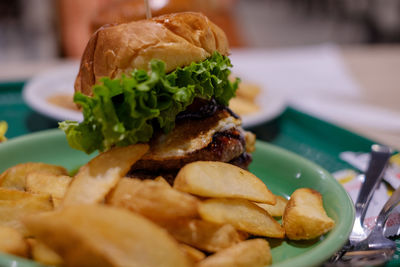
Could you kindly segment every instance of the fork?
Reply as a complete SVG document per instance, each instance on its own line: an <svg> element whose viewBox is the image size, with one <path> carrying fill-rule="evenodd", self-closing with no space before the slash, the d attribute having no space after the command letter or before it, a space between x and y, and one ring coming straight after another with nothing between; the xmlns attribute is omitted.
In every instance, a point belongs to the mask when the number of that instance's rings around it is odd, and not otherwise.
<svg viewBox="0 0 400 267"><path fill-rule="evenodd" d="M328 261L331 263L339 261L346 251L347 251L353 247L353 245L361 241L367 237L363 224L367 209L372 198L373 194L377 187L380 183L384 172L391 154L391 148L381 145L375 144L371 148L370 159L367 171L366 171L363 184L362 185L357 199L355 204L355 208L356 212L355 219L352 231L350 235L349 240L345 246L331 257Z"/></svg>
<svg viewBox="0 0 400 267"><path fill-rule="evenodd" d="M349 238L350 244L353 245L363 240L367 237L363 223L366 213L368 207L373 195L373 193L379 185L381 181L389 159L391 155L391 148L381 145L374 144L371 148L371 157L367 171L365 175L365 179L358 196L355 206L356 214L352 232Z"/></svg>
<svg viewBox="0 0 400 267"><path fill-rule="evenodd" d="M366 239L356 244L348 251L336 262L335 266L351 266L380 265L391 259L396 249L396 243L386 238L383 233L385 224L391 212L400 202L400 187L396 189L396 190L385 204L378 216L374 227Z"/></svg>

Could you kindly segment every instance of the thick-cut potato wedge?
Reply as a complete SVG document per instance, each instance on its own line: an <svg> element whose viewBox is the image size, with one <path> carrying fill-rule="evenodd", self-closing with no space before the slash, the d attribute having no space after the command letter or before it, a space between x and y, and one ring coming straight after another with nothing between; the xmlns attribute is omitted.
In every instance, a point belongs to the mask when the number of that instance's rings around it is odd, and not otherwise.
<svg viewBox="0 0 400 267"><path fill-rule="evenodd" d="M49 194L52 196L55 206L59 203L64 196L67 189L72 180L72 178L68 176L62 175L56 175L47 173L37 172L32 172L27 175L26 180L26 191L34 193L38 193Z"/></svg>
<svg viewBox="0 0 400 267"><path fill-rule="evenodd" d="M302 240L313 239L329 231L334 227L335 223L332 219L328 217L323 207L323 201L320 193L310 188L300 188L293 193L286 207L283 217L283 224L288 238L294 240Z"/></svg>
<svg viewBox="0 0 400 267"><path fill-rule="evenodd" d="M108 193L129 170L131 166L145 154L148 149L148 145L142 144L133 145L124 147L117 147L100 154L93 159L88 163L86 165L82 166L70 185L65 195L62 205L65 206L79 204L88 204L101 202Z"/></svg>
<svg viewBox="0 0 400 267"><path fill-rule="evenodd" d="M33 238L28 238L27 241L29 245L30 251L31 256L34 261L41 263L45 265L56 266L62 266L64 263L62 258L53 250L47 246L43 243Z"/></svg>
<svg viewBox="0 0 400 267"><path fill-rule="evenodd" d="M181 219L183 220L157 222L163 227L176 239L181 242L199 249L209 252L215 252L225 248L229 247L246 239L248 235L238 232L233 226L228 224L222 225L196 219Z"/></svg>
<svg viewBox="0 0 400 267"><path fill-rule="evenodd" d="M103 205L79 205L65 207L54 212L44 213L39 215L26 217L23 221L32 234L38 239L56 251L63 259L66 266L172 266L189 266L189 261L179 248L178 243L164 230L155 224L141 216L122 209Z"/></svg>
<svg viewBox="0 0 400 267"><path fill-rule="evenodd" d="M178 191L159 182L151 180L142 180L131 178L123 178L117 185L110 197L107 198L107 202L112 205L125 208L138 213L154 221L181 218L193 218L198 216L198 204L199 202L197 198L186 193Z"/></svg>
<svg viewBox="0 0 400 267"><path fill-rule="evenodd" d="M195 263L200 261L203 260L206 256L203 252L186 244L180 243L179 246L181 250L192 263Z"/></svg>
<svg viewBox="0 0 400 267"><path fill-rule="evenodd" d="M157 177L153 180L161 183L169 187L171 187L171 185L161 176L159 176Z"/></svg>
<svg viewBox="0 0 400 267"><path fill-rule="evenodd" d="M57 175L46 173L36 172L32 172L26 176L26 192L49 194L57 198L63 198L68 187L72 180L70 176L61 175Z"/></svg>
<svg viewBox="0 0 400 267"><path fill-rule="evenodd" d="M28 253L28 246L22 234L16 230L12 228L8 227L0 226L0 252L26 257Z"/></svg>
<svg viewBox="0 0 400 267"><path fill-rule="evenodd" d="M26 177L30 172L37 171L54 174L55 175L67 175L67 170L60 166L53 165L42 163L36 163L31 162L27 163L24 163L16 165L8 169L0 175L0 186L3 187L15 189L20 190L25 190L26 181Z"/></svg>
<svg viewBox="0 0 400 267"><path fill-rule="evenodd" d="M283 214L288 200L280 196L276 196L276 200L277 200L275 205L271 205L263 203L254 203L265 210L272 216L277 217L281 217Z"/></svg>
<svg viewBox="0 0 400 267"><path fill-rule="evenodd" d="M16 189L2 188L0 186L0 200L18 200L35 197L35 195L34 194L22 191L20 191ZM40 194L39 197L40 197L44 194ZM49 197L48 194L47 197Z"/></svg>
<svg viewBox="0 0 400 267"><path fill-rule="evenodd" d="M63 199L62 198L58 198L52 197L52 200L54 208L57 208L61 206L63 202Z"/></svg>
<svg viewBox="0 0 400 267"><path fill-rule="evenodd" d="M251 173L236 166L227 163L206 161L198 161L186 165L180 170L174 182L174 188L182 191L201 196L206 197L237 198L241 198L269 204L275 204L276 200L275 197L261 180Z"/></svg>
<svg viewBox="0 0 400 267"><path fill-rule="evenodd" d="M272 260L270 249L270 247L267 241L263 239L252 239L250 240L244 241L233 246L220 251L206 258L199 263L196 267L246 267L250 266L255 267L262 267L271 264Z"/></svg>
<svg viewBox="0 0 400 267"><path fill-rule="evenodd" d="M241 230L254 235L277 238L284 238L284 230L279 223L264 210L248 200L242 199L208 199L199 204L199 212L202 219L212 222L222 224L228 223L232 225L237 229Z"/></svg>
<svg viewBox="0 0 400 267"><path fill-rule="evenodd" d="M35 194L28 197L29 193L25 193L28 194L23 198L15 200L0 200L0 225L11 227L19 231L25 235L27 234L26 228L21 222L21 218L26 215L39 213L45 211L49 211L53 209L53 206L50 195L41 195Z"/></svg>

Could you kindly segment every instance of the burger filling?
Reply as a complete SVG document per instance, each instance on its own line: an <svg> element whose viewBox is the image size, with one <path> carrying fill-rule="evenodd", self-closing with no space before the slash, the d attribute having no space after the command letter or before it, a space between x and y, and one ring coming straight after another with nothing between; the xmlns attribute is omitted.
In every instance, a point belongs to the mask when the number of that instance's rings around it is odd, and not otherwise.
<svg viewBox="0 0 400 267"><path fill-rule="evenodd" d="M169 134L157 134L150 142L150 150L143 158L133 165L128 175L132 177L145 179L150 178L154 178L161 174L172 182L174 176L185 164L196 161L217 161L228 162L246 169L251 161L251 155L247 152L251 152L254 139L250 138L252 134L243 130L240 125L242 121L228 108L218 104L214 101L205 101L197 99L188 109L177 115L176 126Z"/></svg>
<svg viewBox="0 0 400 267"><path fill-rule="evenodd" d="M183 112L197 99L208 101L215 101L217 105L227 106L230 99L234 96L239 80L232 82L228 79L232 65L227 57L216 52L209 58L200 62L195 62L188 66L177 69L169 74L165 73L165 63L158 60L151 60L151 70L148 74L145 70L134 70L129 76L125 75L117 79L103 78L102 83L93 87L93 96L87 96L79 92L74 94L74 102L82 107L84 118L83 122L65 121L60 124L60 128L64 130L68 141L71 147L90 153L96 150L104 151L116 146L124 146L141 142L149 142L156 132L170 133L174 128L178 114L182 114L182 120L185 116ZM205 107L202 113L213 112Z"/></svg>
<svg viewBox="0 0 400 267"><path fill-rule="evenodd" d="M103 151L115 146L121 146L133 144L140 142L149 142L151 148L141 159L133 165L128 175L141 178L153 178L161 174L171 181L179 169L188 163L201 160L229 162L246 169L251 160L250 154L254 141L250 133L245 132L241 127L241 119L227 107L230 99L234 97L238 84L238 80L233 82L229 80L231 63L228 58L216 52L210 58L183 68L179 68L169 74L165 74L165 64L161 61L155 60L151 61L151 72L148 73L142 70L134 70L131 75L115 79L104 78L101 85L94 85L93 90L93 96L87 96L77 92L74 96L74 101L82 107L84 119L81 123L69 121L62 122L60 126L65 132L70 145L75 148L90 153L96 150Z"/></svg>

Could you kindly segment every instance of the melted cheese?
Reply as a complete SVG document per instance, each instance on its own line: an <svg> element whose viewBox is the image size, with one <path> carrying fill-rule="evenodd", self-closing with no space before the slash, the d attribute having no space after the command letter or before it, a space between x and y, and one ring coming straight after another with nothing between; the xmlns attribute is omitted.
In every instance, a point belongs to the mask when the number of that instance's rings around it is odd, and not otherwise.
<svg viewBox="0 0 400 267"><path fill-rule="evenodd" d="M223 111L212 117L199 121L193 120L183 124L177 125L173 131L167 135L163 134L158 137L152 142L150 150L142 159L149 159L160 160L185 156L187 154L206 147L210 144L215 133L225 131L241 125L241 120L235 118L225 111Z"/></svg>

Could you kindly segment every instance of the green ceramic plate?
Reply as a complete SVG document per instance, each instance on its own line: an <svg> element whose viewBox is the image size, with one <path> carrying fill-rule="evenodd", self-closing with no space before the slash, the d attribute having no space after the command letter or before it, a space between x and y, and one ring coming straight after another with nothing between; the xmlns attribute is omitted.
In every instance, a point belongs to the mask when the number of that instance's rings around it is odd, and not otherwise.
<svg viewBox="0 0 400 267"><path fill-rule="evenodd" d="M290 152L258 140L251 167L251 171L264 181L272 192L288 197L296 189L302 187L309 187L319 191L323 196L325 208L329 216L335 220L336 226L331 232L317 240L310 242L298 242L270 240L274 266L315 266L320 264L344 244L351 230L354 217L354 209L350 199L345 191L327 171L307 160ZM16 164L29 161L38 162L43 162L62 165L72 171L91 158L81 152L71 149L68 145L63 133L59 130L49 130L14 139L0 145L0 172ZM31 262L6 255L0 255L0 266L6 266L23 267L28 266L32 267L37 265Z"/></svg>

